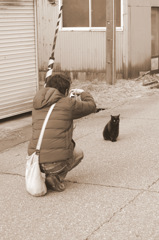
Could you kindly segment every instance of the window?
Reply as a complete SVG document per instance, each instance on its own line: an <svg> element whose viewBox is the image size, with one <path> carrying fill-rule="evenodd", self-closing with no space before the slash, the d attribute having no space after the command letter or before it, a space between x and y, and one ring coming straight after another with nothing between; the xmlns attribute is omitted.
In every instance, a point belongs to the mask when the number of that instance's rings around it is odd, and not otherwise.
<svg viewBox="0 0 159 240"><path fill-rule="evenodd" d="M152 57L159 56L159 7L152 7L151 12L151 30L152 38L151 45Z"/></svg>
<svg viewBox="0 0 159 240"><path fill-rule="evenodd" d="M87 0L63 0L63 27L89 27L89 1Z"/></svg>
<svg viewBox="0 0 159 240"><path fill-rule="evenodd" d="M63 0L63 17L62 24L63 28L101 28L106 26L106 0ZM123 0L115 0L116 8L116 19L117 17L116 25L117 27L121 27L121 1Z"/></svg>

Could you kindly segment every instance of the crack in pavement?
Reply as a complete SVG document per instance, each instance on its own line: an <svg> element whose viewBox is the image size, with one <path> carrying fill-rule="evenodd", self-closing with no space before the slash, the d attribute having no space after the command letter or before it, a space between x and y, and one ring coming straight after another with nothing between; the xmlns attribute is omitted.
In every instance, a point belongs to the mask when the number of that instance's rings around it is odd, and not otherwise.
<svg viewBox="0 0 159 240"><path fill-rule="evenodd" d="M158 179L154 181L151 185L149 185L147 189L151 188L152 186L156 184L159 180L159 177Z"/></svg>
<svg viewBox="0 0 159 240"><path fill-rule="evenodd" d="M118 186L112 185L108 185L93 183L87 183L89 182L85 183L74 181L66 180L66 182L74 183L77 184L86 185L99 186L109 188L123 189L126 190L138 191L142 192L140 191L146 192L159 193L159 191L151 190L149 190L149 185L147 189L140 189L128 187ZM156 182L155 180L155 184L158 180L159 182L159 178Z"/></svg>
<svg viewBox="0 0 159 240"><path fill-rule="evenodd" d="M110 222L113 218L125 208L131 204L141 195L145 192L152 192L159 193L158 191L149 190L151 187L159 181L159 178L156 180L150 185L148 187L146 190L142 189L140 191L137 195L122 207L112 214L112 216L107 220L100 224L101 225L97 227L85 240L89 240L90 237L95 233L102 227L106 224ZM136 189L131 189L134 190Z"/></svg>
<svg viewBox="0 0 159 240"><path fill-rule="evenodd" d="M99 228L97 228L84 240L89 240L90 237L95 233L103 226L108 223L119 213L125 208L136 200L144 191L142 191L139 193L132 199L122 207L112 214L112 216L107 220L100 224L101 225L97 227Z"/></svg>
<svg viewBox="0 0 159 240"><path fill-rule="evenodd" d="M154 181L151 185L149 185L147 189L141 189L137 188L125 187L121 186L109 185L94 183L92 183L86 182L88 183L79 182L75 181L65 180L65 182L68 182L81 185L87 185L98 186L102 187L111 188L121 189L134 191L147 192L155 193L159 193L159 191L151 190L148 189L151 187L159 181L159 177L158 179ZM9 175L16 176L25 177L24 175L16 173L4 172L0 172L0 175Z"/></svg>
<svg viewBox="0 0 159 240"><path fill-rule="evenodd" d="M0 172L0 175L8 175L19 176L24 177L26 176L16 173L4 172Z"/></svg>
<svg viewBox="0 0 159 240"><path fill-rule="evenodd" d="M108 188L112 188L128 190L135 191L140 191L134 197L123 206L122 206L109 217L109 219L103 222L93 231L92 232L85 240L89 240L91 236L92 236L101 228L106 224L108 223L124 209L134 202L136 199L144 193L147 192L151 193L155 193L159 194L159 192L158 191L150 190L151 187L156 184L159 180L159 178L151 183L147 188L148 189L139 189L127 187L111 185L107 185L91 183L85 183L74 181L66 180L66 182L68 182L76 184L82 184L96 186L104 187ZM17 176L24 177L26 176L16 173L4 172L0 172L0 175L3 175L8 174L13 176Z"/></svg>

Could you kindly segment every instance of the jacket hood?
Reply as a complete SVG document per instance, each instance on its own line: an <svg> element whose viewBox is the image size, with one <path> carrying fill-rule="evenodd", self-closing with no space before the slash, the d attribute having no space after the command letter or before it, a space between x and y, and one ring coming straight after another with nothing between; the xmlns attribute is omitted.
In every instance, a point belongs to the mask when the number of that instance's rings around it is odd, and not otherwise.
<svg viewBox="0 0 159 240"><path fill-rule="evenodd" d="M44 107L48 107L55 103L60 99L66 96L64 96L64 95L60 93L57 89L53 88L44 88L40 90L36 93L36 94L33 100L33 105L34 109L40 109Z"/></svg>

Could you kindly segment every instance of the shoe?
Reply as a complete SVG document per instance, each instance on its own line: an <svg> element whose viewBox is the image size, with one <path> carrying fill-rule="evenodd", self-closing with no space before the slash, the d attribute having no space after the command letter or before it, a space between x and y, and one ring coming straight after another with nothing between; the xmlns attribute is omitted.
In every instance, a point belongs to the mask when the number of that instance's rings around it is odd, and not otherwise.
<svg viewBox="0 0 159 240"><path fill-rule="evenodd" d="M65 190L65 186L64 183L60 182L57 177L52 175L48 175L47 177L46 175L46 184L47 188L52 190L55 191L61 192Z"/></svg>

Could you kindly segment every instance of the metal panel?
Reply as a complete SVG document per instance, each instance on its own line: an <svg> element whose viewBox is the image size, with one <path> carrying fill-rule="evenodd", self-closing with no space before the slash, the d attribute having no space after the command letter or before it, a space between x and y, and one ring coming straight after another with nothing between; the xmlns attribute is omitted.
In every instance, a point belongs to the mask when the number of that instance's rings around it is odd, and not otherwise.
<svg viewBox="0 0 159 240"><path fill-rule="evenodd" d="M133 78L138 76L139 72L142 71L149 71L151 68L151 8L149 7L129 7L129 77Z"/></svg>
<svg viewBox="0 0 159 240"><path fill-rule="evenodd" d="M94 72L98 71L101 72L105 72L106 66L106 33L103 31L98 31L94 32L60 32L56 47L55 58L57 66L57 71L60 65L61 71L89 71ZM117 55L116 64L117 72L123 72L123 32L120 31L116 33L116 57Z"/></svg>
<svg viewBox="0 0 159 240"><path fill-rule="evenodd" d="M32 99L36 92L38 84L37 63L36 59L37 57L36 47L35 20L35 11L34 0L4 0L0 0L0 119L15 115L26 112L31 111L32 107Z"/></svg>
<svg viewBox="0 0 159 240"><path fill-rule="evenodd" d="M58 34L56 46L55 51L55 58L54 71L79 71L83 72L87 71L96 72L105 72L106 66L106 32L102 30L94 31L66 31L60 30ZM48 3L48 1L41 0L37 0L38 27L38 38L39 60L39 69L41 73L47 70L48 61L51 53L52 46L58 15L59 9L59 5L52 5ZM117 72L123 74L123 31L117 31L116 42L117 50L116 48L117 62L116 61L117 68Z"/></svg>
<svg viewBox="0 0 159 240"><path fill-rule="evenodd" d="M55 32L57 20L58 19L59 7L58 5L53 5L49 4L49 1L45 0L37 0L37 9L38 29L38 39L39 59L38 57L39 69L42 70L47 70L48 63L49 57L50 57L53 43L53 40Z"/></svg>

